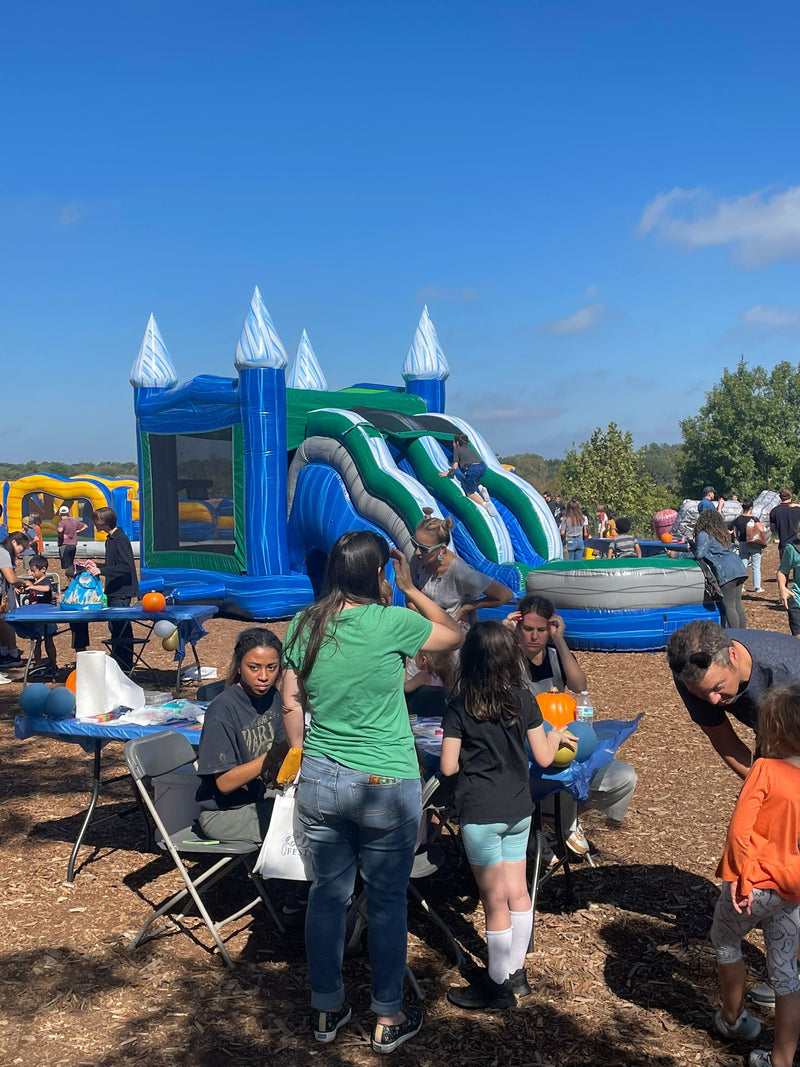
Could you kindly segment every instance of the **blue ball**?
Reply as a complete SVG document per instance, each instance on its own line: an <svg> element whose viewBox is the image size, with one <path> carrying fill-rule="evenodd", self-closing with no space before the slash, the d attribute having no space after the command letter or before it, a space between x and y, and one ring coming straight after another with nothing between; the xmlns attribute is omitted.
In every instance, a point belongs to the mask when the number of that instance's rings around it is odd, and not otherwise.
<svg viewBox="0 0 800 1067"><path fill-rule="evenodd" d="M66 686L61 686L51 689L45 701L44 715L53 719L64 719L74 714L76 703L75 696Z"/></svg>
<svg viewBox="0 0 800 1067"><path fill-rule="evenodd" d="M575 721L568 724L564 729L578 738L578 746L575 758L575 762L580 763L584 762L590 758L594 751L598 743L598 739L592 724Z"/></svg>
<svg viewBox="0 0 800 1067"><path fill-rule="evenodd" d="M49 687L42 683L34 683L26 686L21 692L19 700L20 707L24 714L31 716L40 716L44 714L46 701L51 691Z"/></svg>

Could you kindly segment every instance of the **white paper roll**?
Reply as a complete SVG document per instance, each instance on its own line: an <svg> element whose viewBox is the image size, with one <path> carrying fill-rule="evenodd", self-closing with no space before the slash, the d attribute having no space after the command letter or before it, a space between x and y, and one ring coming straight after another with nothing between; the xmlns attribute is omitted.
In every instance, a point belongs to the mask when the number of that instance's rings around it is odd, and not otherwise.
<svg viewBox="0 0 800 1067"><path fill-rule="evenodd" d="M87 651L77 653L76 696L76 717L80 720L94 719L121 707L135 709L143 707L145 703L144 691L124 674L116 662L103 651Z"/></svg>
<svg viewBox="0 0 800 1067"><path fill-rule="evenodd" d="M77 720L94 718L106 712L105 695L106 653L98 651L85 651L76 653L76 716Z"/></svg>

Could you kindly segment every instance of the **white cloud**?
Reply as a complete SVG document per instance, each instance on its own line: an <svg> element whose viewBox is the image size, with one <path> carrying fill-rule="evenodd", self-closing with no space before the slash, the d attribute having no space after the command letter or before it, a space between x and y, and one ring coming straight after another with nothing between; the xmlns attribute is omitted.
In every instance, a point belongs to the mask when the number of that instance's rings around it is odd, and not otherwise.
<svg viewBox="0 0 800 1067"><path fill-rule="evenodd" d="M689 248L731 245L738 262L747 267L761 267L775 261L800 256L800 185L781 191L760 190L740 197L720 198L703 189L688 190L679 188L658 195L644 209L637 231L640 236L650 236Z"/></svg>
<svg viewBox="0 0 800 1067"><path fill-rule="evenodd" d="M58 226L63 227L72 225L82 220L87 214L89 210L89 205L81 201L72 201L64 206L59 212L58 221Z"/></svg>
<svg viewBox="0 0 800 1067"><path fill-rule="evenodd" d="M415 293L415 299L419 304L442 303L474 303L477 299L477 291L474 287L466 286L458 288L449 288L432 284L421 289Z"/></svg>
<svg viewBox="0 0 800 1067"><path fill-rule="evenodd" d="M740 313L739 318L744 323L770 327L778 329L793 329L800 326L800 309L789 307L783 307L767 304L759 304Z"/></svg>
<svg viewBox="0 0 800 1067"><path fill-rule="evenodd" d="M601 321L606 311L606 304L596 303L582 308L570 316L554 319L544 323L542 329L555 337L585 332L591 329Z"/></svg>

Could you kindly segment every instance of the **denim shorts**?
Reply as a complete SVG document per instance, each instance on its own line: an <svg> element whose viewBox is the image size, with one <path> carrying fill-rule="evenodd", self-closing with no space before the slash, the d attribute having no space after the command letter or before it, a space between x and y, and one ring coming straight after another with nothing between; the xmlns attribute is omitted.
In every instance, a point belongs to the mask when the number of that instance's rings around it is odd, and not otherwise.
<svg viewBox="0 0 800 1067"><path fill-rule="evenodd" d="M461 837L470 863L474 866L486 867L496 865L502 861L511 862L525 860L532 818L529 816L514 824L502 823L476 824L464 823L461 827Z"/></svg>

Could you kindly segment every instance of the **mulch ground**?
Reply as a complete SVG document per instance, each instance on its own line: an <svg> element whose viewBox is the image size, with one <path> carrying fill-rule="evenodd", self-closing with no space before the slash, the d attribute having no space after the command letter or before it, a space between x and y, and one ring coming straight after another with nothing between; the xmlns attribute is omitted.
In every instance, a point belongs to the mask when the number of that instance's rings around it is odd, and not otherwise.
<svg viewBox="0 0 800 1067"><path fill-rule="evenodd" d="M126 947L151 906L178 884L167 860L144 851L144 831L139 816L118 817L130 804L130 781L110 786L103 811L113 817L90 827L74 887L64 885L67 858L85 806L91 766L79 747L38 738L21 743L12 736L21 685L0 688L0 1063L74 1067L120 1064L219 1064L306 1067L310 1057L331 1065L375 1063L369 1044L369 968L364 956L347 960L345 973L355 1018L332 1045L317 1045L309 1033L306 970L301 930L280 936L263 909L235 924L228 945L239 966L230 974L208 950L210 939L201 924L194 939L181 933L159 938L131 954ZM714 874L738 786L676 698L663 654L581 654L599 717L628 718L645 711L641 726L620 753L638 769L639 784L623 830L607 830L589 813L584 821L598 864L574 867L575 909L565 910L561 874L542 889L529 972L533 993L511 1012L460 1012L446 1002L447 986L460 983L439 933L416 904L410 906L409 960L425 992L427 1020L419 1037L394 1053L394 1063L438 1067L455 1064L619 1067L741 1063L745 1048L725 1048L708 1029L717 1004L713 957L706 939L717 891ZM445 868L422 885L468 952L483 959L482 913L469 871L452 845ZM787 632L786 616L777 603L775 545L764 558L765 594L744 596L750 626ZM201 646L203 662L224 671L240 622L214 619ZM754 982L764 978L763 943L754 934L746 951ZM121 745L105 749L105 773L123 773ZM169 654L159 652L164 684L172 678ZM60 663L70 663L68 643L59 638Z"/></svg>

